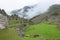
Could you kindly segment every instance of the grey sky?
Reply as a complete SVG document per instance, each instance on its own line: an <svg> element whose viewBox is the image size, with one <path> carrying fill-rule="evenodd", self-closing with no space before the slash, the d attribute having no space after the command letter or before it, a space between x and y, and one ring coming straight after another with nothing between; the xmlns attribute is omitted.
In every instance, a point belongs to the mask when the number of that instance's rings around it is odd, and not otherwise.
<svg viewBox="0 0 60 40"><path fill-rule="evenodd" d="M50 5L55 4L60 4L60 0L0 0L0 8L5 9L7 13L12 10L19 9L27 5L33 5L39 3L40 3L41 7L42 10L46 10Z"/></svg>

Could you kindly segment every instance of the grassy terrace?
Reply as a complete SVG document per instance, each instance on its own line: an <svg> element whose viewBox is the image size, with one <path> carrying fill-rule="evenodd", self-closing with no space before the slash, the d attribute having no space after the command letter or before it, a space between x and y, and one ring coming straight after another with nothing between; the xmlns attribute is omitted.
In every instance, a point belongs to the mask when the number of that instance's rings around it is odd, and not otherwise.
<svg viewBox="0 0 60 40"><path fill-rule="evenodd" d="M33 25L29 27L28 31L25 32L25 33L30 35L39 34L44 37L47 38L60 38L60 29L59 31L56 27L56 25L52 25L51 23L51 25L42 23L41 24Z"/></svg>
<svg viewBox="0 0 60 40"><path fill-rule="evenodd" d="M18 34L15 29L10 29L12 28L1 30L0 31L0 40L40 40L40 39L41 35L42 37L51 39L52 38L60 38L60 29L59 31L56 27L56 25L49 24L45 23L40 23L42 24L32 25L25 31L25 35L31 35L28 37L23 37L23 38L18 36ZM40 37L34 38L33 35L35 34L39 34L40 36Z"/></svg>
<svg viewBox="0 0 60 40"><path fill-rule="evenodd" d="M5 30L0 30L0 40L20 40L20 38L18 36L16 31L12 29L3 29Z"/></svg>
<svg viewBox="0 0 60 40"><path fill-rule="evenodd" d="M14 27L18 25L19 25L19 20L9 20L9 24L8 27Z"/></svg>

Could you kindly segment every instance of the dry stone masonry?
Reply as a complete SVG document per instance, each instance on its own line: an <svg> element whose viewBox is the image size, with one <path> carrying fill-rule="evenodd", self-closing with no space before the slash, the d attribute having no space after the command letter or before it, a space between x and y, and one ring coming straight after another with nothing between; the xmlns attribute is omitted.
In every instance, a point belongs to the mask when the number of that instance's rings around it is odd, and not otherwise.
<svg viewBox="0 0 60 40"><path fill-rule="evenodd" d="M8 24L7 17L2 15L1 13L0 15L0 29L2 29L6 28Z"/></svg>

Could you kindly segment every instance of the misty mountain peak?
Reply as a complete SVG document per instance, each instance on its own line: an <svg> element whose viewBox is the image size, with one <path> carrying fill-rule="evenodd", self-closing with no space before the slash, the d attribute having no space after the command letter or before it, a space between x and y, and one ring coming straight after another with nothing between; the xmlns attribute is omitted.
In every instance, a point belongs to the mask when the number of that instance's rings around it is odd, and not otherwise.
<svg viewBox="0 0 60 40"><path fill-rule="evenodd" d="M40 5L36 4L35 5L29 6L24 6L23 8L16 10L14 10L10 13L17 14L20 16L24 15L22 14L26 14L30 17L28 18L31 18L39 14L38 12L40 12Z"/></svg>

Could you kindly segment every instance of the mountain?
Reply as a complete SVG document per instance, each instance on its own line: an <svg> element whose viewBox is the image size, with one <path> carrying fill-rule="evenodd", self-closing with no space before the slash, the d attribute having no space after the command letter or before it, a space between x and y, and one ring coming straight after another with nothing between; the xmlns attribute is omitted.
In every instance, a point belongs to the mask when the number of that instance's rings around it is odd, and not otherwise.
<svg viewBox="0 0 60 40"><path fill-rule="evenodd" d="M60 4L56 4L49 7L51 8L47 9L51 12L60 11Z"/></svg>
<svg viewBox="0 0 60 40"><path fill-rule="evenodd" d="M21 17L23 16L21 15L25 15L23 14L28 15L24 17L28 19L29 19L37 15L39 15L40 11L40 5L36 4L31 6L26 6L20 9L15 10L11 11L11 14L16 14L20 16Z"/></svg>
<svg viewBox="0 0 60 40"><path fill-rule="evenodd" d="M43 14L41 14L32 18L31 21L35 24L42 22L42 21L47 21L48 20L48 22L53 23L58 23L56 22L60 23L60 5L59 4L55 4L51 6L50 6L48 10L48 11ZM46 19L47 19L47 20L46 20Z"/></svg>
<svg viewBox="0 0 60 40"><path fill-rule="evenodd" d="M8 15L5 11L4 9L0 9L0 14L5 15L3 16L8 16Z"/></svg>

